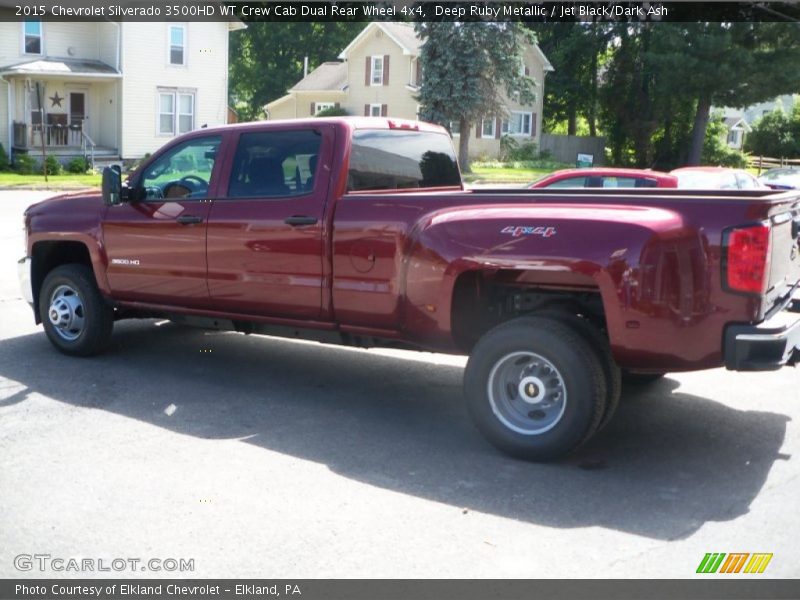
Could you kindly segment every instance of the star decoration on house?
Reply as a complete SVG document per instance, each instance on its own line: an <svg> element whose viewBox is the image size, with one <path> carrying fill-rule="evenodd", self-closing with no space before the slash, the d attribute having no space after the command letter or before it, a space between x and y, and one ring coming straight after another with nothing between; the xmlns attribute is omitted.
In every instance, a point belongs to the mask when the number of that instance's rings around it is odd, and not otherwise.
<svg viewBox="0 0 800 600"><path fill-rule="evenodd" d="M56 107L56 106L60 107L62 106L62 102L65 98L59 96L58 92L55 92L54 96L49 97L50 101L52 102L51 107Z"/></svg>

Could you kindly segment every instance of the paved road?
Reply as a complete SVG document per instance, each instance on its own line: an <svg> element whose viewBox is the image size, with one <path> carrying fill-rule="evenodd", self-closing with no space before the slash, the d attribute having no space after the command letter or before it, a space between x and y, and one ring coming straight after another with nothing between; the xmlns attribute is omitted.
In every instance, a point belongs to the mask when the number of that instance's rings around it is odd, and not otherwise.
<svg viewBox="0 0 800 600"><path fill-rule="evenodd" d="M36 194L0 193L0 509L0 577L25 576L12 565L16 554L46 553L62 558L194 558L196 577L691 577L705 552L774 552L765 576L800 576L800 374L792 368L769 374L733 374L721 370L672 376L649 388L627 389L617 419L578 455L558 464L538 465L509 460L486 444L471 425L461 404L462 359L439 355L354 350L229 333L210 333L152 321L118 323L111 352L94 359L70 359L54 352L17 292L14 260L21 254L21 212Z"/></svg>

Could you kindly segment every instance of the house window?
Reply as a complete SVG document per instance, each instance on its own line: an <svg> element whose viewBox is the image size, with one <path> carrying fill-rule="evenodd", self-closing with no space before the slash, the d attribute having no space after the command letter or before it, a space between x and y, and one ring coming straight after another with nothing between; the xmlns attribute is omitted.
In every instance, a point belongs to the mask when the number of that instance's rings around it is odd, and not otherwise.
<svg viewBox="0 0 800 600"><path fill-rule="evenodd" d="M316 102L314 112L315 115L320 113L321 111L334 108L336 103L330 102Z"/></svg>
<svg viewBox="0 0 800 600"><path fill-rule="evenodd" d="M193 93L177 93L178 103L178 134L186 133L194 129L195 97Z"/></svg>
<svg viewBox="0 0 800 600"><path fill-rule="evenodd" d="M182 25L171 25L169 28L169 64L174 65L185 65L185 46L186 28Z"/></svg>
<svg viewBox="0 0 800 600"><path fill-rule="evenodd" d="M509 117L509 118L502 121L501 131L503 135L524 135L529 136L531 135L532 117L532 113L528 112L511 111Z"/></svg>
<svg viewBox="0 0 800 600"><path fill-rule="evenodd" d="M496 121L494 118L482 119L481 130L481 138L495 138L495 133Z"/></svg>
<svg viewBox="0 0 800 600"><path fill-rule="evenodd" d="M371 56L371 69L370 82L372 86L376 86L383 85L384 64L384 60L383 56Z"/></svg>
<svg viewBox="0 0 800 600"><path fill-rule="evenodd" d="M41 21L25 21L23 24L24 46L24 54L43 54L42 46L43 47L42 41L43 35Z"/></svg>
<svg viewBox="0 0 800 600"><path fill-rule="evenodd" d="M160 91L159 98L158 135L173 135L186 133L194 129L195 104L195 94L190 92Z"/></svg>
<svg viewBox="0 0 800 600"><path fill-rule="evenodd" d="M370 107L369 116L374 117L378 117L382 116L382 105L380 104L370 104Z"/></svg>
<svg viewBox="0 0 800 600"><path fill-rule="evenodd" d="M460 122L458 121L450 121L449 124L449 129L451 133L451 135L460 135Z"/></svg>

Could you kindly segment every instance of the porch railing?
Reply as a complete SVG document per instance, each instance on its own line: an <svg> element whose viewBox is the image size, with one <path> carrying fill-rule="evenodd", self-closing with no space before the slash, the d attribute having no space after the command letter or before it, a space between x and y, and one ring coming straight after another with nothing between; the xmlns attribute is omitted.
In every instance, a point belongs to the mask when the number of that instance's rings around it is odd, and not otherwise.
<svg viewBox="0 0 800 600"><path fill-rule="evenodd" d="M29 149L41 148L42 144L46 147L60 148L69 147L84 147L84 134L81 125L39 124L32 124L21 122L13 122L13 130L14 146L18 148Z"/></svg>
<svg viewBox="0 0 800 600"><path fill-rule="evenodd" d="M81 137L82 147L84 159L88 161L89 167L93 169L94 167L94 153L96 144L85 132L81 131Z"/></svg>

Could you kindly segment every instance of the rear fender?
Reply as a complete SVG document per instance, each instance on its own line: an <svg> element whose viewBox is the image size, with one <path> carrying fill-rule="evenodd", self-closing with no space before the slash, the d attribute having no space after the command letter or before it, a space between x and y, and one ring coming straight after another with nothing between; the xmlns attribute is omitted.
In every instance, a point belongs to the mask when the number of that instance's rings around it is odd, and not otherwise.
<svg viewBox="0 0 800 600"><path fill-rule="evenodd" d="M483 206L441 210L417 224L410 239L403 272L404 327L418 339L452 343L453 294L456 283L464 274L476 271L489 274L511 285L579 291L600 291L612 347L627 347L627 322L645 299L640 283L645 273L652 271L653 253L646 250L672 240L696 239L697 235L688 231L679 214L659 208L605 205L532 205Z"/></svg>

